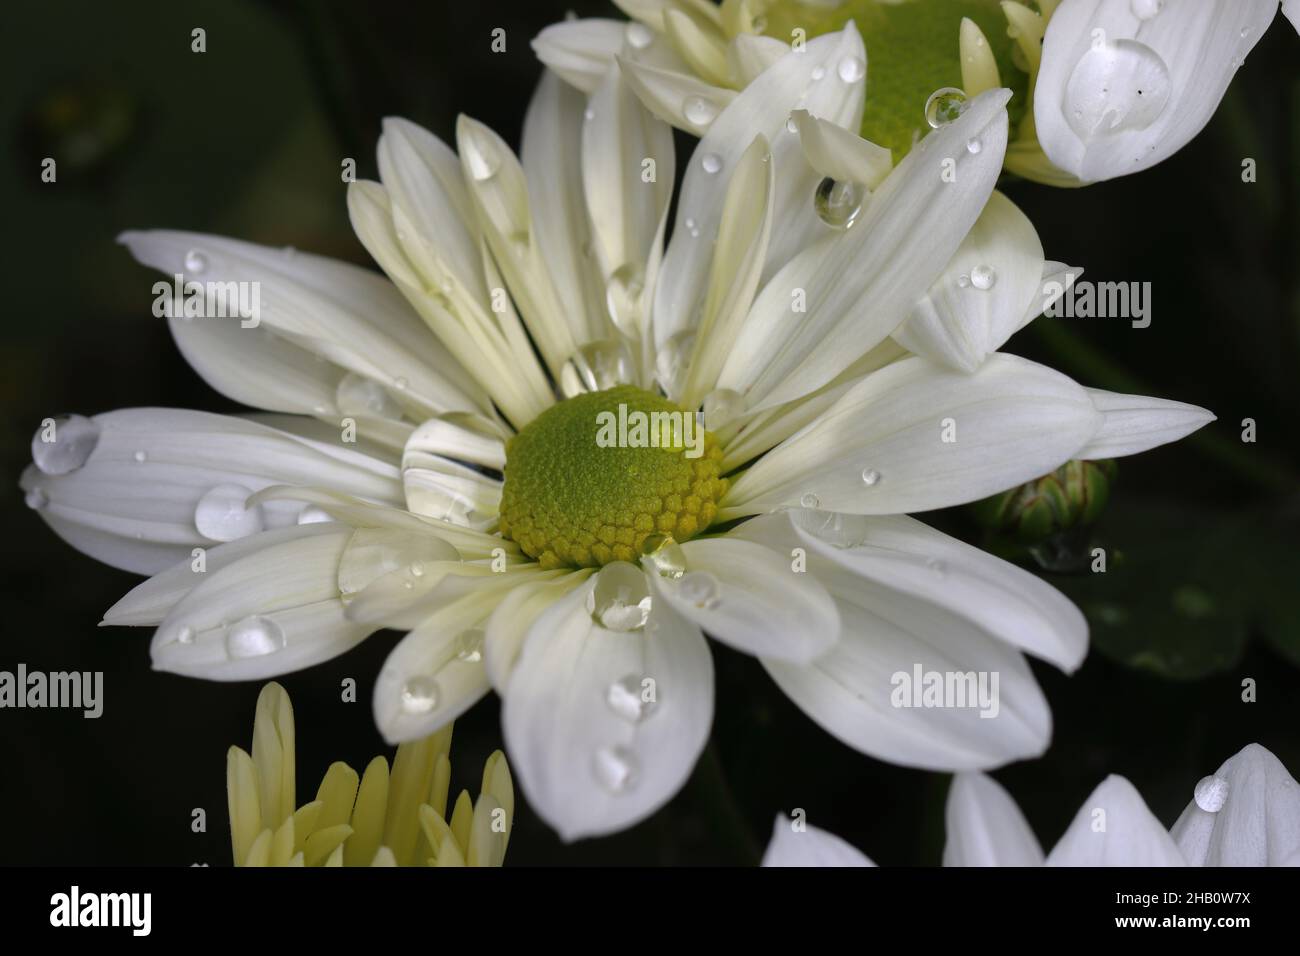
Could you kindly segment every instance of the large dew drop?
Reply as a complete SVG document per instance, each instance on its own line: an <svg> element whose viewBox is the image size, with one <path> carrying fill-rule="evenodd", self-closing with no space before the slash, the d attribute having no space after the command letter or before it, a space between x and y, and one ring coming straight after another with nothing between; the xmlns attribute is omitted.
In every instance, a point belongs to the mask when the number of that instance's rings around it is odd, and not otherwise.
<svg viewBox="0 0 1300 956"><path fill-rule="evenodd" d="M814 195L814 204L817 214L822 221L833 228L844 229L851 227L862 209L864 191L862 186L856 183L836 180L828 177L821 180Z"/></svg>
<svg viewBox="0 0 1300 956"><path fill-rule="evenodd" d="M1171 90L1169 71L1163 59L1151 48L1136 40L1120 39L1113 42L1090 47L1078 61L1066 85L1064 107L1066 120L1077 135L1086 142L1100 136L1145 129L1158 118L1166 106Z"/></svg>
<svg viewBox="0 0 1300 956"><path fill-rule="evenodd" d="M207 491L197 502L194 517L194 524L199 533L212 540L225 542L234 540L262 531L264 527L264 517L260 504L248 509L246 502L252 491L238 484L229 483L215 486Z"/></svg>
<svg viewBox="0 0 1300 956"><path fill-rule="evenodd" d="M644 627L649 619L652 608L652 600L645 574L640 568L625 562L614 562L605 566L597 576L595 584L587 599L587 609L596 623L608 630L622 632L636 631Z"/></svg>
<svg viewBox="0 0 1300 956"><path fill-rule="evenodd" d="M439 702L439 689L435 680L429 676L420 676L412 678L404 683L401 692L401 707L404 712L415 715L429 713L435 709Z"/></svg>
<svg viewBox="0 0 1300 956"><path fill-rule="evenodd" d="M283 630L277 622L270 618L262 616L249 616L227 627L225 645L227 656L233 660L261 657L280 651L285 647L286 639Z"/></svg>
<svg viewBox="0 0 1300 956"><path fill-rule="evenodd" d="M648 700L647 688L643 687L641 677L629 674L620 680L611 683L607 689L606 703L615 714L631 723L639 723L654 709L654 700Z"/></svg>
<svg viewBox="0 0 1300 956"><path fill-rule="evenodd" d="M924 107L925 119L931 128L937 129L954 121L964 112L968 105L965 93L960 89L953 87L945 87L936 90L928 97Z"/></svg>
<svg viewBox="0 0 1300 956"><path fill-rule="evenodd" d="M635 784L638 768L637 762L633 754L626 748L619 745L597 749L593 759L593 772L599 784L610 793L617 794L625 791Z"/></svg>
<svg viewBox="0 0 1300 956"><path fill-rule="evenodd" d="M91 419L78 415L68 415L54 420L50 426L39 429L32 440L32 452L33 460L39 470L48 475L64 475L80 469L85 463L98 444L100 436L100 426Z"/></svg>

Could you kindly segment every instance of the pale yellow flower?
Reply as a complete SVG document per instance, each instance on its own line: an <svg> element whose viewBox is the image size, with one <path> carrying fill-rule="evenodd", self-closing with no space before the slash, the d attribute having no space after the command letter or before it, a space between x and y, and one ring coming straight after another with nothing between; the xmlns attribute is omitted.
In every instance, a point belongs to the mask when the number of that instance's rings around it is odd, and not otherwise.
<svg viewBox="0 0 1300 956"><path fill-rule="evenodd" d="M272 681L263 688L257 703L251 754L232 746L227 755L227 785L233 856L236 866L501 866L508 843L514 808L513 781L503 752L495 751L486 762L478 801L472 801L468 791L462 790L448 817L452 724L427 737L399 745L391 772L385 757L375 756L361 777L343 761L330 765L313 800L295 809L295 723L289 696L282 686Z"/></svg>

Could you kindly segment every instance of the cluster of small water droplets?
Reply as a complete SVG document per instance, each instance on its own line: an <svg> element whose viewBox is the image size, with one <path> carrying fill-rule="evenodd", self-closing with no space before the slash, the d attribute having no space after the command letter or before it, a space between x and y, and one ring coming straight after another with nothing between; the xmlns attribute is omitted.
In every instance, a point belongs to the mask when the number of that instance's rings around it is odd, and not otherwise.
<svg viewBox="0 0 1300 956"><path fill-rule="evenodd" d="M254 615L245 618L227 627L225 637L225 649L228 657L233 660L260 657L275 653L283 649L286 643L286 637L282 628L276 621L269 617Z"/></svg>
<svg viewBox="0 0 1300 956"><path fill-rule="evenodd" d="M630 674L611 683L606 692L606 703L615 714L631 723L638 723L645 719L655 708L655 701L650 699L639 675Z"/></svg>
<svg viewBox="0 0 1300 956"><path fill-rule="evenodd" d="M612 340L601 340L583 345L562 367L560 377L560 387L564 397L569 398L587 392L601 391L632 381L632 360L629 350L623 342Z"/></svg>
<svg viewBox="0 0 1300 956"><path fill-rule="evenodd" d="M246 500L253 492L244 486L233 483L224 483L212 487L201 496L195 507L194 524L199 533L212 540L224 542L231 541L262 531L265 525L264 514L260 505L246 507Z"/></svg>
<svg viewBox="0 0 1300 956"><path fill-rule="evenodd" d="M937 129L954 121L966 110L968 104L966 95L961 89L953 87L943 87L932 92L925 102L924 113L928 125L932 128Z"/></svg>
<svg viewBox="0 0 1300 956"><path fill-rule="evenodd" d="M92 420L83 416L74 414L55 419L51 430L39 429L33 438L31 448L34 463L41 472L48 475L64 475L80 469L86 462L98 444L100 436L100 426Z"/></svg>
<svg viewBox="0 0 1300 956"><path fill-rule="evenodd" d="M1211 775L1203 778L1197 783L1194 789L1194 799L1198 807L1206 812L1215 813L1222 809L1226 802L1229 792L1230 786L1227 780L1216 775Z"/></svg>
<svg viewBox="0 0 1300 956"><path fill-rule="evenodd" d="M846 229L851 227L862 209L864 190L860 184L826 177L821 180L814 194L814 206L818 216L824 223L838 229Z"/></svg>

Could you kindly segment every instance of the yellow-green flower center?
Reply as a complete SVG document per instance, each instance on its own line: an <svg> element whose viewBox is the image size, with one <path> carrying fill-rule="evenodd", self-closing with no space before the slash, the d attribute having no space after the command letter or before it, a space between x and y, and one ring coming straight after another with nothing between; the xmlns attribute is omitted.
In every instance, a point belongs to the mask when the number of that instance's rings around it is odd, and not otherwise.
<svg viewBox="0 0 1300 956"><path fill-rule="evenodd" d="M1014 126L1024 112L1026 74L1012 66L1013 41L1008 35L1008 24L997 0L908 0L899 3L876 0L847 0L835 7L823 7L791 0L775 0L765 10L764 32L789 44L797 27L809 38L841 29L851 19L862 34L867 53L866 101L861 130L862 137L891 149L896 163L909 151L915 141L932 131L925 117L925 106L932 92L947 87L962 88L959 34L962 18L970 18L982 30L996 59L1002 83L1015 91L1008 108Z"/></svg>
<svg viewBox="0 0 1300 956"><path fill-rule="evenodd" d="M598 567L613 561L636 561L650 536L670 536L679 543L704 530L713 520L729 482L720 476L721 451L714 435L705 431L694 415L657 395L630 385L584 394L560 402L532 421L508 442L499 529L544 567Z"/></svg>

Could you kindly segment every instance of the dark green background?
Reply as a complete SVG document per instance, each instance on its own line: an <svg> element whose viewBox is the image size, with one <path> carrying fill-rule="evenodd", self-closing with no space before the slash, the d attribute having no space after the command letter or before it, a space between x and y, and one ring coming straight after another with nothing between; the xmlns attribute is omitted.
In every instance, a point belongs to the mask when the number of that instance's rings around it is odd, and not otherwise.
<svg viewBox="0 0 1300 956"><path fill-rule="evenodd" d="M232 742L248 747L257 684L217 685L149 671L147 631L96 628L100 615L137 580L72 552L24 507L16 483L41 418L151 404L235 411L188 369L150 308L153 277L113 242L121 229L163 227L215 232L367 262L347 223L339 161L355 156L361 176L376 178L373 148L383 115L405 114L449 140L458 111L487 122L515 145L538 68L527 41L571 6L582 15L618 15L602 2L347 3L159 2L11 4L4 15L1 200L5 227L0 470L11 477L4 504L2 668L104 670L105 715L94 722L65 711L0 711L0 817L7 821L0 863L228 863L223 754ZM1296 561L1300 331L1300 73L1296 34L1280 19L1250 57L1209 128L1173 159L1143 174L1073 192L1008 181L1003 188L1035 221L1049 257L1085 267L1089 279L1153 283L1153 325L1138 331L1121 320L1041 319L1007 348L1053 364L1088 384L1177 398L1209 407L1220 417L1200 438L1122 462L1110 509L1092 539L1125 556L1105 577L1052 580L1118 625L1093 622L1094 651L1073 678L1034 664L1056 716L1054 744L1045 758L998 771L1049 849L1089 791L1110 771L1129 776L1164 823L1173 823L1198 779L1248 742L1259 741L1299 772L1300 632ZM526 807L519 813L509 863L708 864L754 862L777 812L798 807L884 864L938 863L948 776L889 767L839 745L783 698L754 661L714 644L718 675L714 741L683 793L649 821L619 836L565 847ZM383 749L364 696L395 637L383 633L342 659L285 679L298 713L300 790L306 799L331 759L359 767ZM476 788L483 758L500 743L497 702L490 697L457 723L453 783ZM970 539L979 537L962 512L929 519ZM55 127L44 120L57 103L76 105L83 117ZM39 159L50 154L61 158L56 186L39 182ZM356 677L363 702L340 703L340 681ZM491 29L507 29L508 53L489 53ZM1258 420L1258 443L1238 441L1243 417ZM190 53L190 29L207 29L207 54ZM192 808L207 808L208 833L191 833ZM1242 678L1258 681L1258 703L1240 702ZM1241 160L1257 159L1258 183L1241 183Z"/></svg>

